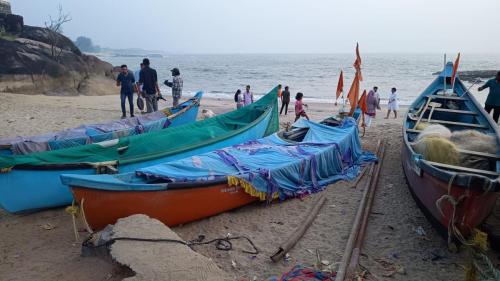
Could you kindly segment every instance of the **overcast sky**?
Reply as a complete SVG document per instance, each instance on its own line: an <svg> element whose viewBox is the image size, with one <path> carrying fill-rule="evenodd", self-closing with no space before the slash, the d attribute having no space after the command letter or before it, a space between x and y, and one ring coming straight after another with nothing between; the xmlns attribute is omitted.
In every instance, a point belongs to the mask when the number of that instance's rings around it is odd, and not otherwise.
<svg viewBox="0 0 500 281"><path fill-rule="evenodd" d="M56 15L58 4L62 4L64 11L70 13L73 20L64 26L64 33L73 39L81 35L88 36L97 44L105 47L122 48L137 47L152 50L162 50L173 53L337 53L352 52L356 41L360 43L364 53L393 52L411 52L454 53L458 51L473 53L500 53L500 0L285 0L180 0L176 1L162 0L11 0L13 12L23 15L26 24L43 26L49 14Z"/></svg>

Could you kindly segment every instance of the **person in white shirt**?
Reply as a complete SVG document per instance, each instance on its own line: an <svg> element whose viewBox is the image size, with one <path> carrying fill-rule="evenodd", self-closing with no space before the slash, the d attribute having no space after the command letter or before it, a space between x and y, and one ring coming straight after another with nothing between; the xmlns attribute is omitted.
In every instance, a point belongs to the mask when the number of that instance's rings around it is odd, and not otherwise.
<svg viewBox="0 0 500 281"><path fill-rule="evenodd" d="M398 118L397 117L397 112L399 109L398 100L396 92L396 88L393 87L391 90L391 93L389 97L388 106L388 110L387 115L384 119L388 119L391 112L392 110L394 113L394 119Z"/></svg>

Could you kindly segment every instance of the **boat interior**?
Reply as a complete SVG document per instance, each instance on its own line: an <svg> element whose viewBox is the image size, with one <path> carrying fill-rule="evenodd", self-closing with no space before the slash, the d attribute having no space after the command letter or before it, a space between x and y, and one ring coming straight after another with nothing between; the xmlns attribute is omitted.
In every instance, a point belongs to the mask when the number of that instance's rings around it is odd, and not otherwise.
<svg viewBox="0 0 500 281"><path fill-rule="evenodd" d="M431 165L442 170L448 171L478 174L492 178L496 178L500 176L500 155L498 149L498 138L497 133L488 120L481 112L476 103L470 99L465 89L459 87L461 91L452 94L448 92L444 95L442 89L437 89L430 92L409 108L404 127L406 140L411 146L417 139L418 134L422 131L420 124L427 123L428 125L439 124L448 128L452 133L461 130L474 130L489 135L494 136L496 140L496 153L489 153L482 151L475 151L457 148L460 155L467 155L490 163L487 169L483 168L479 169L458 165L452 165L429 161L425 161Z"/></svg>

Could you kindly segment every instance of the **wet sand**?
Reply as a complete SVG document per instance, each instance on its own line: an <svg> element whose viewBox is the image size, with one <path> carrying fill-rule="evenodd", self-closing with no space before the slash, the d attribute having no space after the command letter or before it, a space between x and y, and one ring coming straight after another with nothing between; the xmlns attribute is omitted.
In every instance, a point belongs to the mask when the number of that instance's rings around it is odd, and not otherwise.
<svg viewBox="0 0 500 281"><path fill-rule="evenodd" d="M308 266L316 265L316 250L318 249L322 259L333 267L340 261L364 187L365 178L355 189L350 182L339 182L328 187L325 192L328 199L314 222L296 246L291 250L289 260L273 264L269 257L283 239L304 220L304 215L318 195L271 204L257 203L213 217L174 228L175 232L185 240L195 239L203 233L208 239L222 237L228 234L249 236L260 250L260 254L253 256L240 251L249 247L244 242L234 242L234 251L217 251L213 245L197 246L195 250L213 260L237 280L266 280L287 270L298 263ZM364 246L361 264L377 277L368 280L463 280L464 253L448 254L445 241L434 231L412 199L405 181L400 160L402 119L383 119L386 113L384 106L362 140L365 149L374 150L378 139L384 137L387 142L385 159ZM71 218L62 207L30 214L13 215L0 210L0 280L119 280L123 277L112 264L98 258L80 257L80 245L74 242ZM103 122L116 119L121 115L118 96L90 96L67 97L31 96L0 93L0 137L40 134L48 131L74 127L82 123ZM304 102L310 105L307 111L312 120L320 120L338 109L331 104L316 104L308 103L306 96ZM200 107L209 109L218 114L232 110L234 106L233 101L204 98ZM405 274L397 273L390 277L382 276L387 272L376 259L382 259L403 267ZM280 117L280 124L292 123L294 116L291 110L289 115ZM48 223L56 227L48 231L40 226ZM421 228L425 233L424 237L417 232Z"/></svg>

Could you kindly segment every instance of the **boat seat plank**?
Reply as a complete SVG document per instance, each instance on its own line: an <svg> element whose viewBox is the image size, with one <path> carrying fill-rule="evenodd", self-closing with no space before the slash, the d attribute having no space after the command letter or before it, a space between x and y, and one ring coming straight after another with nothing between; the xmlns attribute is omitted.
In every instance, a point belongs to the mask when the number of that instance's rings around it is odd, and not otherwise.
<svg viewBox="0 0 500 281"><path fill-rule="evenodd" d="M438 168L442 168L447 169L464 172L475 174L478 174L497 177L500 176L500 174L496 172L478 169L469 168L465 167L458 166L446 164L430 161L424 160L420 160L422 161Z"/></svg>
<svg viewBox="0 0 500 281"><path fill-rule="evenodd" d="M436 95L429 95L426 97L430 97L432 99L441 99L454 100L458 100L465 101L469 100L469 99L461 97L455 96Z"/></svg>
<svg viewBox="0 0 500 281"><path fill-rule="evenodd" d="M468 150L462 149L458 149L458 152L471 155L478 156L495 159L500 159L500 155L493 154L482 152Z"/></svg>
<svg viewBox="0 0 500 281"><path fill-rule="evenodd" d="M441 108L435 108L434 111L437 112L445 112L461 114L472 115L478 115L478 113L474 111L462 110L449 109Z"/></svg>
<svg viewBox="0 0 500 281"><path fill-rule="evenodd" d="M447 125L460 126L465 127L480 128L484 129L488 128L487 126L480 124L467 123L450 121L445 120L431 119L429 120L428 120L425 122L432 123ZM414 121L415 121L418 119L413 116L409 115L408 114L408 118Z"/></svg>

